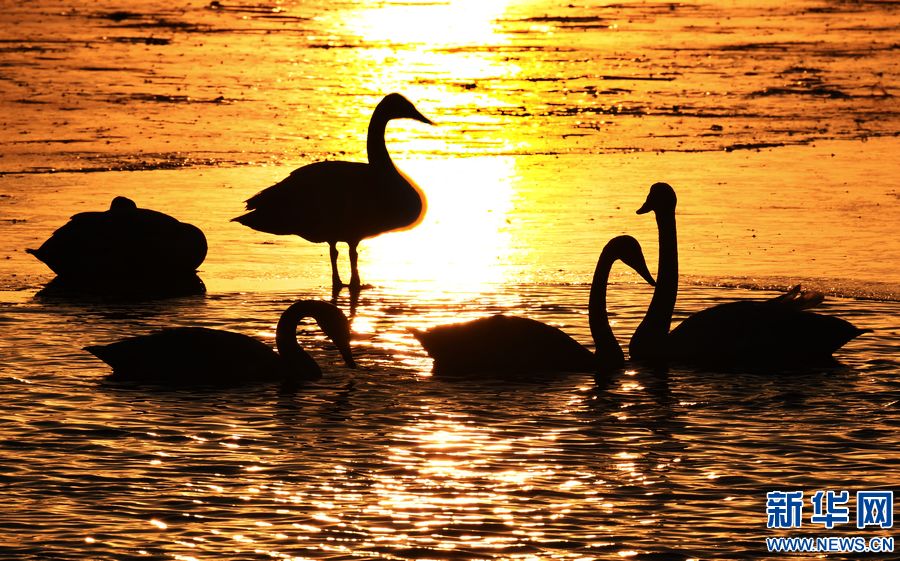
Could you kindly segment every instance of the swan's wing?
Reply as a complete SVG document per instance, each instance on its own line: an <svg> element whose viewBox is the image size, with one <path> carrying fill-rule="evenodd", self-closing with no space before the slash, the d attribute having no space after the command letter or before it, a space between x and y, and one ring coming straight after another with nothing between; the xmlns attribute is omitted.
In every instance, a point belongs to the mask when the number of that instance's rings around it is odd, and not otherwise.
<svg viewBox="0 0 900 561"><path fill-rule="evenodd" d="M233 220L257 230L275 234L296 234L314 242L348 239L347 235L359 221L356 216L358 207L367 208L377 204L376 180L369 164L355 162L327 161L314 163L297 169L282 181L256 194L246 201L249 212Z"/></svg>
<svg viewBox="0 0 900 561"><path fill-rule="evenodd" d="M125 339L109 345L89 347L85 349L112 366L114 378L172 385L217 385L280 379L281 363L276 353L264 343L241 334L204 328L173 328L146 335Z"/></svg>
<svg viewBox="0 0 900 561"><path fill-rule="evenodd" d="M205 236L199 229L163 213L147 209L122 211L87 212L78 214L57 230L39 249L31 252L61 276L126 276L161 275L193 272L205 258L207 247Z"/></svg>
<svg viewBox="0 0 900 561"><path fill-rule="evenodd" d="M72 254L87 246L95 246L99 243L108 243L100 227L105 212L83 212L75 215L65 224L59 228L36 250L31 249L27 251L35 256L59 275L65 274L72 265L80 261L77 255Z"/></svg>
<svg viewBox="0 0 900 561"><path fill-rule="evenodd" d="M702 311L686 319L670 333L668 340L670 356L676 360L704 364L772 364L818 362L828 359L834 351L864 331L839 318L798 310L791 304L779 305L771 301L759 302L744 301L720 305Z"/></svg>
<svg viewBox="0 0 900 561"><path fill-rule="evenodd" d="M561 371L593 371L596 367L593 354L559 329L527 318L496 315L463 323L440 326L427 331L414 333L430 356L435 359L434 372L518 372Z"/></svg>
<svg viewBox="0 0 900 561"><path fill-rule="evenodd" d="M687 318L671 331L667 339L668 355L678 361L709 363L726 362L744 353L748 337L757 330L760 323L757 312L760 303L747 301L718 305L701 311Z"/></svg>
<svg viewBox="0 0 900 561"><path fill-rule="evenodd" d="M246 209L251 210L271 207L282 204L299 204L319 196L327 197L332 196L333 192L356 189L358 184L366 179L369 173L369 164L361 162L331 161L323 161L314 163L295 169L288 177L272 186L261 191L246 201Z"/></svg>
<svg viewBox="0 0 900 561"><path fill-rule="evenodd" d="M120 212L112 211L107 212L105 229L109 237L116 238L114 251L110 259L110 267L128 268L154 275L163 276L174 273L194 272L204 260L207 252L207 244L205 236L201 230L194 225L182 222L167 214L149 209L138 208L137 210Z"/></svg>

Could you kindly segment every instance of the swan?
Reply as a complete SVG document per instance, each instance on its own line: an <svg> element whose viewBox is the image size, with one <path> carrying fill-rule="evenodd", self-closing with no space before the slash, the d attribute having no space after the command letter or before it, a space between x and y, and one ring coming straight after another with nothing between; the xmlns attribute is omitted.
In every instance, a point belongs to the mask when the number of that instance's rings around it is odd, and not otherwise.
<svg viewBox="0 0 900 561"><path fill-rule="evenodd" d="M207 251L207 243L203 232L195 226L180 221L164 213L138 207L134 201L118 195L112 201L107 211L77 213L37 249L25 249L44 263L62 279L85 283L129 280L142 281L161 281L193 275L205 258Z"/></svg>
<svg viewBox="0 0 900 561"><path fill-rule="evenodd" d="M589 300L589 325L596 349L595 354L555 327L527 318L496 315L467 322L440 326L425 331L412 329L412 333L434 360L434 373L495 372L554 372L612 370L624 366L624 355L610 327L606 307L606 289L611 266L618 259L632 268L653 286L654 281L648 270L640 245L633 237L624 235L611 239L602 250L593 276Z"/></svg>
<svg viewBox="0 0 900 561"><path fill-rule="evenodd" d="M376 107L370 121L367 136L368 163L339 161L320 161L298 168L282 181L258 193L246 201L247 213L232 220L256 230L279 235L295 234L311 242L329 244L333 288L343 287L337 267L337 242L348 243L351 268L350 288L360 288L357 247L361 240L387 232L412 228L422 220L426 207L425 198L417 185L394 166L386 147L384 137L386 125L392 119L407 118L433 125L401 94L393 93L386 96Z"/></svg>
<svg viewBox="0 0 900 561"><path fill-rule="evenodd" d="M227 331L196 327L183 327L166 329L147 335L128 338L111 344L84 347L89 352L113 368L111 379L116 380L168 385L230 386L253 383L278 382L293 384L321 378L322 373L317 363L297 342L296 329L299 322L306 317L313 318L339 350L348 368L356 368L349 344L350 336L349 322L341 311L333 305L322 301L304 300L294 303L285 310L279 320L276 332L277 353L264 343L246 335Z"/></svg>
<svg viewBox="0 0 900 561"><path fill-rule="evenodd" d="M713 306L689 317L669 333L678 287L678 262L675 211L677 200L674 189L666 183L655 183L637 214L655 213L659 234L659 261L656 286L647 312L630 341L629 349L632 359L653 362L672 362L721 366L760 365L768 366L833 362L832 353L852 339L870 330L859 329L843 319L804 311L824 300L821 294L807 291L801 292L799 285L785 294L766 300L745 300Z"/></svg>

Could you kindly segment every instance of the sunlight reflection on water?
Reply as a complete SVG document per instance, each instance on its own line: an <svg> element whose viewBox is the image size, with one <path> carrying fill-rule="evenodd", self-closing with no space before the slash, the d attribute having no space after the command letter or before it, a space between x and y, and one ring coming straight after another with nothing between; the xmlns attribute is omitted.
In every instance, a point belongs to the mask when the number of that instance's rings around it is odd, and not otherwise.
<svg viewBox="0 0 900 561"><path fill-rule="evenodd" d="M504 264L512 259L514 235L511 231L509 215L514 203L515 160L511 157L484 159L471 159L467 166L454 166L447 163L429 162L428 212L422 224L416 227L416 236L397 235L383 238L387 244L378 239L366 244L366 274L379 282L398 277L409 283L429 281L444 294L476 293L504 281L508 272Z"/></svg>
<svg viewBox="0 0 900 561"><path fill-rule="evenodd" d="M601 381L579 374L515 383L486 379L443 379L425 375L430 363L404 332L406 324L451 321L470 306L465 302L420 306L408 302L405 294L372 289L353 320L367 327L356 347L363 371L345 371L325 340L303 338L326 369L325 379L295 395L279 395L271 387L239 392L160 392L119 388L97 382L106 367L74 350L88 342L106 340L177 321L186 324L229 323L228 317L248 317L231 328L265 334L285 303L301 295L224 294L199 306L189 301L150 305L123 317L113 307L92 319L73 306L67 311L32 302L6 311L13 318L30 318L3 342L33 341L53 326L80 322L80 328L58 333L14 359L14 370L28 385L4 377L6 478L18 484L4 510L6 524L36 524L41 520L27 499L55 497L46 525L34 534L44 545L23 538L9 546L21 553L40 551L58 558L77 558L70 541L75 538L101 557L141 549L158 556L263 555L327 558L337 554L522 558L605 558L625 552L679 558L737 558L755 548L763 532L762 493L786 477L808 489L835 482L864 487L890 484L897 459L888 453L896 422L896 364L886 364L872 345L895 336L897 328L883 322L884 334L862 339L840 354L852 369L802 374L795 378L735 378L727 374L673 370L666 379L638 367ZM533 308L528 315L560 325L580 341L590 340L582 314L587 286L515 287L522 297L556 301L557 308ZM857 323L878 327L896 305L837 301L835 312ZM710 302L722 289L687 287L681 292L686 309ZM616 302L643 298L636 283L612 286ZM631 333L643 312L638 307L618 315L621 334ZM812 470L809 457L828 462Z"/></svg>

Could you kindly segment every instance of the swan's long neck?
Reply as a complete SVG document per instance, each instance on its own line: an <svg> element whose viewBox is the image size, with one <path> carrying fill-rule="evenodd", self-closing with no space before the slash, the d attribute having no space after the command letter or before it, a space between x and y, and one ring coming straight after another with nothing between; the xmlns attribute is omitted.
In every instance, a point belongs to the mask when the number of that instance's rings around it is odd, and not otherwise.
<svg viewBox="0 0 900 561"><path fill-rule="evenodd" d="M589 302L589 323L592 337L594 341L598 360L600 365L605 368L619 368L624 365L624 355L617 341L610 325L607 310L607 286L611 268L616 258L605 248L599 257L592 281Z"/></svg>
<svg viewBox="0 0 900 561"><path fill-rule="evenodd" d="M427 206L426 199L421 189L409 178L394 165L387 150L384 137L387 123L390 119L380 107L376 107L369 124L367 136L367 153L369 163L376 171L383 197L390 207L394 209L390 223L385 225L385 229L390 231L408 229L418 225L424 217Z"/></svg>
<svg viewBox="0 0 900 561"><path fill-rule="evenodd" d="M377 107L371 118L368 129L367 136L367 153L369 164L380 169L396 170L387 150L385 142L385 136L386 126L389 120L385 114L381 107Z"/></svg>
<svg viewBox="0 0 900 561"><path fill-rule="evenodd" d="M300 345L297 340L296 329L301 320L307 317L315 317L314 312L306 302L297 302L289 307L282 315L278 323L276 331L276 346L286 369L293 375L305 379L316 379L321 377L321 370L316 362Z"/></svg>
<svg viewBox="0 0 900 561"><path fill-rule="evenodd" d="M666 355L665 347L677 296L678 282L678 266L677 237L674 208L671 212L655 212L659 235L659 258L656 285L647 313L635 332L630 347L631 358L642 359L653 358Z"/></svg>
<svg viewBox="0 0 900 561"><path fill-rule="evenodd" d="M676 224L674 211L662 213L657 213L656 217L659 233L659 256L657 284L648 311L648 317L652 317L654 327L663 335L667 335L669 331L677 296L678 284L678 257Z"/></svg>

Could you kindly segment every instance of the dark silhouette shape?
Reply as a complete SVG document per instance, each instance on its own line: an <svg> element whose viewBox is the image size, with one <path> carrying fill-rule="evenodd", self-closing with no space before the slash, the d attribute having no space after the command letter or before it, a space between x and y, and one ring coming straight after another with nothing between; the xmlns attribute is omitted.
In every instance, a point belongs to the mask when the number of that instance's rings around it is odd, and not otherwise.
<svg viewBox="0 0 900 561"><path fill-rule="evenodd" d="M412 228L423 219L426 206L422 192L413 182L394 166L385 146L384 135L387 122L393 119L408 118L431 124L408 100L399 94L394 93L385 97L377 106L370 120L367 139L368 162L324 161L307 165L296 170L287 178L246 200L247 213L233 220L259 231L280 235L297 235L311 242L329 244L333 287L343 287L337 268L337 242L347 242L352 272L349 286L358 288L360 284L357 247L361 240L387 232Z"/></svg>
<svg viewBox="0 0 900 561"><path fill-rule="evenodd" d="M678 264L675 210L677 199L672 187L664 183L655 183L651 188L645 203L637 213L655 212L659 233L659 264L656 288L646 315L632 337L629 348L632 359L660 363L670 362L716 366L809 364L834 363L832 353L852 339L866 332L839 318L803 311L820 303L824 297L818 293L800 290L799 285L783 295L764 301L741 301L714 306L691 316L669 333L678 287Z"/></svg>
<svg viewBox="0 0 900 561"><path fill-rule="evenodd" d="M532 372L603 371L621 368L625 363L623 353L610 327L606 307L606 289L611 266L618 259L632 268L653 286L654 281L647 268L641 248L632 236L618 236L607 243L600 255L593 277L589 302L589 322L596 349L595 354L558 329L531 319L498 315L462 323L439 326L426 331L411 330L434 361L434 373L497 372L527 373Z"/></svg>
<svg viewBox="0 0 900 561"><path fill-rule="evenodd" d="M348 316L351 321L355 318L360 299L362 292L362 288L350 286L348 291L349 295L348 302ZM339 286L333 286L332 289L330 302L335 305L339 305L339 300L343 287Z"/></svg>
<svg viewBox="0 0 900 561"><path fill-rule="evenodd" d="M205 328L185 327L166 329L148 335L129 338L107 345L88 346L84 349L108 364L114 369L110 379L176 386L232 386L257 383L280 382L290 385L320 378L322 374L318 364L297 342L296 329L302 318L310 317L314 319L339 350L348 367L356 368L349 344L350 336L349 322L337 307L323 301L306 300L296 302L286 309L279 319L276 334L277 353L267 345L251 337L233 332Z"/></svg>
<svg viewBox="0 0 900 561"><path fill-rule="evenodd" d="M26 249L57 274L56 285L47 294L64 295L71 293L85 293L139 296L196 294L205 292L203 284L196 275L196 270L203 261L208 250L205 235L196 227L154 210L139 208L132 200L120 196L113 199L109 210L100 212L83 212L75 215L36 250Z"/></svg>
<svg viewBox="0 0 900 561"><path fill-rule="evenodd" d="M140 278L126 277L109 277L90 279L56 277L44 286L35 296L43 300L62 299L66 300L82 299L87 302L95 300L106 302L129 302L153 300L204 294L207 290L202 280L195 272L187 274L172 275L162 278L149 276Z"/></svg>

